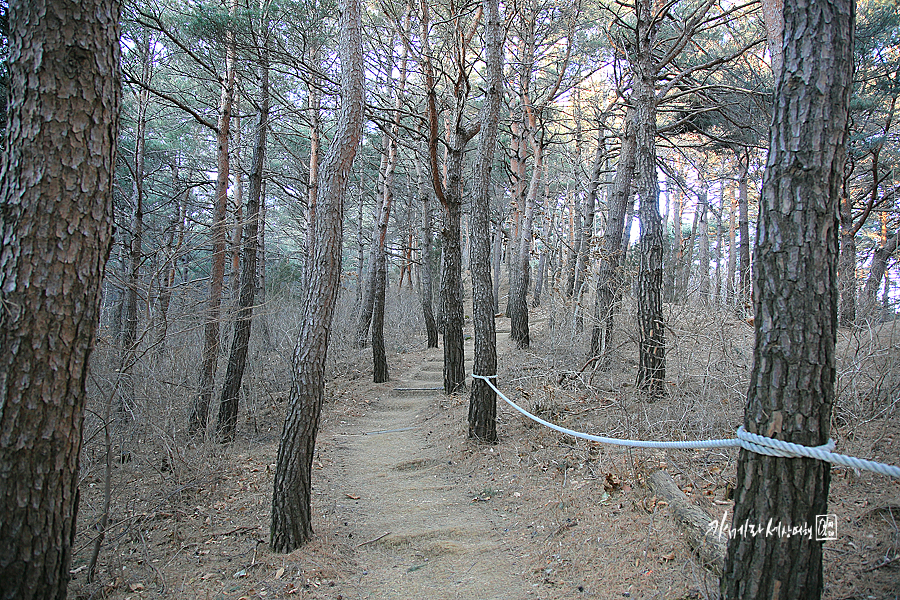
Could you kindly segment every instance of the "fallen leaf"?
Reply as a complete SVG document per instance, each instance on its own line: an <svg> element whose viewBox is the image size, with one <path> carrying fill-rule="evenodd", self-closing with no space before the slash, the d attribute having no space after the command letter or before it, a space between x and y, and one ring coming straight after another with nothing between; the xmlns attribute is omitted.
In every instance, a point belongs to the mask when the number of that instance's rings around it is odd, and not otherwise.
<svg viewBox="0 0 900 600"><path fill-rule="evenodd" d="M344 494L349 498L355 500L359 500L360 498L360 496L351 494L349 493Z"/></svg>
<svg viewBox="0 0 900 600"><path fill-rule="evenodd" d="M233 574L233 578L238 579L236 578L241 578L249 576L246 570L247 569L242 569Z"/></svg>
<svg viewBox="0 0 900 600"><path fill-rule="evenodd" d="M283 575L285 571L286 570L282 567L278 569L277 570L275 576L276 579L280 579Z"/></svg>

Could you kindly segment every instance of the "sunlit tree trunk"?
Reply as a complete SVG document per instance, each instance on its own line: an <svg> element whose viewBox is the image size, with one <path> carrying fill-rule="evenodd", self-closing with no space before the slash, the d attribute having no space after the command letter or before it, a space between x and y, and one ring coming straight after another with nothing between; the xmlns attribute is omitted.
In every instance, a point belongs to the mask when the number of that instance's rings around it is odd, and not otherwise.
<svg viewBox="0 0 900 600"><path fill-rule="evenodd" d="M119 2L112 0L83 0L80 4L65 0L9 1L8 57L9 111L0 178L0 366L0 593L5 600L65 600L76 529L79 471L88 366L97 331L103 273L112 242L115 157L121 101Z"/></svg>
<svg viewBox="0 0 900 600"><path fill-rule="evenodd" d="M227 32L227 41L225 72L222 84L217 130L217 175L211 231L212 255L207 314L204 329L198 393L190 413L188 428L191 435L204 434L208 423L210 402L213 394L219 353L221 304L224 282L229 176L230 171L229 140L234 94L235 72L235 40L233 32ZM231 12L236 11L236 0L231 0Z"/></svg>
<svg viewBox="0 0 900 600"><path fill-rule="evenodd" d="M854 0L824 1L811 3L785 0L784 60L775 95L775 108L758 221L754 275L754 295L756 344L743 425L747 431L802 445L817 446L828 441L835 395L837 316L838 211L846 153L848 106L853 74ZM811 535L790 536L736 535L729 542L722 582L722 597L731 600L817 600L823 593L822 544ZM738 461L733 528L745 523L772 523L790 527L807 526L816 531L817 515L826 515L831 466L814 459L770 457L741 450Z"/></svg>

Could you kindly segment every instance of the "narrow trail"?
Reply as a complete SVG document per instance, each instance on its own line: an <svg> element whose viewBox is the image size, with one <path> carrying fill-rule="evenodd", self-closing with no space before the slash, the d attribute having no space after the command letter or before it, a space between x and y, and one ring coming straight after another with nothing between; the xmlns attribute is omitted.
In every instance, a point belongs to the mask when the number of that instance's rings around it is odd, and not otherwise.
<svg viewBox="0 0 900 600"><path fill-rule="evenodd" d="M359 560L365 572L359 583L360 598L499 599L519 599L534 593L522 575L524 566L503 540L503 519L483 502L476 502L459 475L452 475L446 448L439 446L434 430L440 419L430 420L438 409L436 400L442 392L442 350L425 351L421 363L391 377L389 393L374 402L368 413L345 428L354 432L333 437L342 488L335 506L336 516L359 542ZM466 340L466 372L471 372L473 340Z"/></svg>

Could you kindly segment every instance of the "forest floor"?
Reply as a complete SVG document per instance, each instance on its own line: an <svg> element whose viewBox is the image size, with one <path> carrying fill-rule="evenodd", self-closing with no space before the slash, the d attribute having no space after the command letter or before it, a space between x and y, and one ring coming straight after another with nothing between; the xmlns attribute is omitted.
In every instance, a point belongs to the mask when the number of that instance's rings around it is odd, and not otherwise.
<svg viewBox="0 0 900 600"><path fill-rule="evenodd" d="M483 445L466 440L467 393L448 397L441 392L442 350L416 349L390 356L391 382L372 384L368 351L362 351L330 379L315 460L313 509L316 538L304 548L283 556L268 549L271 490L288 382L282 377L270 399L243 420L238 442L228 447L209 444L146 451L114 466L118 488L95 582L85 581L93 532L83 525L76 543L71 598L130 598L240 599L249 598L390 599L660 598L670 600L718 597L717 582L691 553L665 502L653 495L645 480L653 470L665 468L691 500L716 518L732 514L735 451L636 451L584 442L529 424L500 401L498 446ZM532 350L524 355L509 346L507 319L499 319L500 388L549 420L596 433L650 437L729 436L743 414L741 398L718 399L714 407L677 393L651 407L634 402L629 363L590 376L569 372L569 383L535 385L528 372L550 370L552 342L545 312L532 322ZM834 468L829 508L838 518L836 540L825 545L826 599L835 600L900 598L900 481ZM900 425L894 418L854 424L853 436L837 450L855 449L896 465L900 451ZM101 503L102 475L91 471L83 479L82 514L94 515ZM684 424L705 420L713 424L696 433ZM471 372L472 340L467 330L467 372ZM746 338L748 327L739 320L731 325Z"/></svg>

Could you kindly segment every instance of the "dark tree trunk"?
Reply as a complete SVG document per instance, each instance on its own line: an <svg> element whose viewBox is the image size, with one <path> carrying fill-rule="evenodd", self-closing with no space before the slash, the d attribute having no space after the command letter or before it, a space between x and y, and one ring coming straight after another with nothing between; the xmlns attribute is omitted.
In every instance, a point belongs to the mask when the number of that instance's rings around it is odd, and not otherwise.
<svg viewBox="0 0 900 600"><path fill-rule="evenodd" d="M784 65L776 87L774 114L758 222L754 275L754 297L756 344L743 426L750 432L808 446L822 445L828 440L835 392L835 347L837 331L838 207L846 153L848 106L853 74L854 1L802 3L785 0ZM805 535L792 537L736 535L729 543L722 586L723 598L746 600L817 600L823 592L822 542ZM769 457L740 450L733 528L747 522L816 527L817 516L826 514L831 465L811 459Z"/></svg>
<svg viewBox="0 0 900 600"><path fill-rule="evenodd" d="M503 92L502 67L502 48L504 38L497 0L484 0L485 29L484 33L487 88L487 97L481 115L481 128L475 170L475 189L472 203L471 270L473 286L473 312L475 347L473 374L495 377L497 368L496 336L491 274L490 197L492 167L497 139L500 106ZM469 437L493 444L498 441L496 426L496 394L484 380L473 378L468 415Z"/></svg>
<svg viewBox="0 0 900 600"><path fill-rule="evenodd" d="M245 367L250 337L257 280L257 251L259 224L259 213L266 145L269 107L268 72L268 49L264 46L261 51L260 62L260 93L256 135L252 159L247 204L247 222L243 230L243 256L238 305L233 337L220 403L217 426L220 442L229 443L234 440L238 417L240 388Z"/></svg>
<svg viewBox="0 0 900 600"><path fill-rule="evenodd" d="M631 202L631 184L635 169L636 140L635 136L634 111L629 109L625 122L625 129L621 138L621 147L612 192L610 196L607 223L603 238L596 293L596 308L591 340L591 356L599 356L606 351L612 334L618 289L620 285L620 262L621 248L627 204Z"/></svg>
<svg viewBox="0 0 900 600"><path fill-rule="evenodd" d="M492 259L493 263L493 288L494 310L495 314L499 314L499 304L501 259L503 243L503 231L502 224L498 222L496 229Z"/></svg>
<svg viewBox="0 0 900 600"><path fill-rule="evenodd" d="M546 248L541 254L537 270L537 274L533 294L532 303L532 307L535 308L539 307L541 303L541 294L545 282L547 267L547 256L548 252Z"/></svg>
<svg viewBox="0 0 900 600"><path fill-rule="evenodd" d="M227 33L227 55L221 95L217 137L217 177L211 233L212 243L212 259L206 320L204 324L203 346L201 359L199 389L189 417L188 430L191 435L205 434L209 417L209 408L214 390L220 343L220 316L224 281L229 177L230 168L229 157L229 137L234 96L235 62L234 33ZM236 5L232 3L233 11Z"/></svg>
<svg viewBox="0 0 900 600"><path fill-rule="evenodd" d="M423 210L422 239L422 255L421 276L423 312L427 339L427 348L438 348L438 328L433 309L434 304L433 299L433 251L434 247L433 238L433 213L431 197L426 185L425 169L421 159L421 155L417 151L416 162L418 188Z"/></svg>
<svg viewBox="0 0 900 600"><path fill-rule="evenodd" d="M342 104L336 120L337 126L330 148L321 165L316 233L307 262L307 283L304 295L301 325L292 360L293 370L289 404L277 457L273 493L271 548L277 552L290 552L307 542L313 534L311 519L311 476L317 431L324 397L324 371L330 331L340 283L344 193L361 135L364 115L364 78L360 0L342 0L340 13L342 22L340 43Z"/></svg>
<svg viewBox="0 0 900 600"><path fill-rule="evenodd" d="M532 176L525 200L525 211L519 240L515 258L515 266L510 284L510 296L508 306L508 315L510 319L510 339L514 341L518 349L527 348L530 344L530 338L528 316L527 294L529 279L533 221L537 196L543 177L543 140L538 138L537 132L532 131L530 136L534 150L534 164Z"/></svg>
<svg viewBox="0 0 900 600"><path fill-rule="evenodd" d="M103 273L112 241L115 156L121 99L119 1L89 0L79 3L55 0L30 0L9 2L9 112L0 179L0 328L0 594L4 600L64 600L69 579L78 505L79 453L81 448L88 365L98 326Z"/></svg>
<svg viewBox="0 0 900 600"><path fill-rule="evenodd" d="M445 195L444 213L443 242L444 257L440 282L444 341L444 389L448 395L465 388L464 343L463 329L464 323L462 296L461 240L460 228L462 203L458 192L463 158L461 148L459 152L451 152L448 182L448 189Z"/></svg>
<svg viewBox="0 0 900 600"><path fill-rule="evenodd" d="M186 190L183 195L176 196L176 212L166 232L166 256L163 264L162 273L163 280L160 287L157 310L155 314L156 320L154 345L158 356L162 353L165 346L168 327L168 311L177 270L177 261L184 242L184 224L186 211L187 199L190 192ZM182 185L179 178L177 164L173 163L172 167L173 177L173 185L177 190Z"/></svg>
<svg viewBox="0 0 900 600"><path fill-rule="evenodd" d="M654 21L651 17L651 0L640 0L635 3L639 25L637 30L638 48L632 68L634 75L634 95L636 118L636 154L635 171L637 175L636 190L640 198L641 237L640 242L640 266L638 276L639 366L637 376L637 387L645 392L650 400L666 395L665 380L665 333L662 306L663 238L662 223L659 207L659 192L656 165L656 116L655 69L652 65L656 33Z"/></svg>

